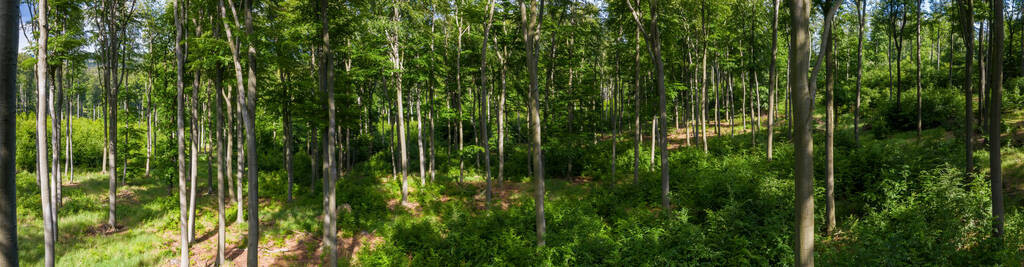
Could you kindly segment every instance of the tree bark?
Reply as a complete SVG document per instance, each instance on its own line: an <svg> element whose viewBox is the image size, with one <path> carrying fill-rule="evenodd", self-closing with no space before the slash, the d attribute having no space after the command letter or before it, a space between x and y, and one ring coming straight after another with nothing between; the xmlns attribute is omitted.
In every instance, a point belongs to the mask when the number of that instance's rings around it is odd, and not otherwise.
<svg viewBox="0 0 1024 267"><path fill-rule="evenodd" d="M184 8L180 5L178 0L174 0L176 37L175 42L176 68L176 127L177 151L177 163L179 195L180 227L180 240L179 238L180 251L179 266L189 266L189 257L188 212L187 207L189 202L186 191L187 184L185 179L186 171L184 163L185 162L184 117L184 74L185 56L182 47L182 39L184 38L183 23Z"/></svg>
<svg viewBox="0 0 1024 267"><path fill-rule="evenodd" d="M239 113L244 118L244 113L242 112L243 96L245 89L243 73L239 53L237 39L233 36L233 32L226 14L226 9L223 0L219 0L218 3L222 23L225 30L228 45L232 55L232 60L235 74L236 86L235 95L227 97L228 122L232 125L237 125L232 114ZM242 142L241 127L234 128L237 132L228 135L228 142L229 148L234 143L238 152L235 168L237 172L233 172L235 177L235 200L237 207L236 224L242 224L243 216L241 189L242 165L244 161L244 151L241 144ZM240 25L232 2L232 19L236 27ZM232 152L228 151L228 165L231 166L232 156ZM230 101L237 101L233 109ZM238 142L233 142L234 136L238 136ZM233 130L232 126L228 126L226 130Z"/></svg>
<svg viewBox="0 0 1024 267"><path fill-rule="evenodd" d="M20 19L20 7L18 1L5 1L0 6L0 35L5 37L0 44L0 266L17 266L19 262L18 255L17 226L18 222L17 217L16 155L17 148L16 143L17 97L18 35L18 26Z"/></svg>
<svg viewBox="0 0 1024 267"><path fill-rule="evenodd" d="M248 75L248 86L245 94L244 100L246 108L243 114L243 120L245 124L248 166L248 227L247 262L248 266L258 266L259 223L258 190L258 175L257 152L255 136L255 125L256 83L255 65L256 61L255 57L256 51L252 40L248 44L248 59L247 63ZM251 37L254 36L252 22L252 0L244 0L245 16L245 27L246 35Z"/></svg>
<svg viewBox="0 0 1024 267"><path fill-rule="evenodd" d="M991 26L991 40L989 52L989 80L991 95L989 106L990 120L988 120L990 145L989 155L990 159L991 195L994 234L995 238L1002 237L1004 233L1004 213L1002 171L1001 147L1002 121L1001 116L1003 65L1004 26L1003 1L992 1L991 8L992 19Z"/></svg>
<svg viewBox="0 0 1024 267"><path fill-rule="evenodd" d="M965 72L964 82L965 106L965 167L964 169L966 178L970 178L974 168L973 155L973 135L974 131L972 123L973 117L973 98L972 93L973 82L971 81L974 46L973 9L973 0L958 0L957 5L961 21L961 33L964 39L965 47L965 60L964 64Z"/></svg>
<svg viewBox="0 0 1024 267"><path fill-rule="evenodd" d="M641 27L638 23L636 26L635 49L636 52L634 58L634 98L635 102L634 107L634 130L635 134L634 141L634 153L633 176L633 184L639 184L639 162L640 144L642 140L640 121L640 60L640 35Z"/></svg>
<svg viewBox="0 0 1024 267"><path fill-rule="evenodd" d="M864 29L866 8L864 7L866 0L856 0L856 5L858 16L858 36L857 65L856 95L855 100L853 120L854 120L854 140L855 146L859 147L859 123L862 89L863 63L863 49Z"/></svg>
<svg viewBox="0 0 1024 267"><path fill-rule="evenodd" d="M790 6L790 24L791 28L789 62L790 78L796 120L794 124L795 168L795 188L796 234L794 250L794 261L797 266L814 266L814 231L813 166L813 142L811 132L812 125L811 108L812 99L808 89L809 41L809 32L808 28L811 5L810 0L793 0Z"/></svg>
<svg viewBox="0 0 1024 267"><path fill-rule="evenodd" d="M659 13L657 0L650 0L651 17L650 28L651 41L648 45L651 47L653 60L655 63L655 78L659 96L659 123L661 126L657 135L660 143L661 169L661 186L662 184L661 199L662 205L664 210L670 210L669 185L670 174L669 170L667 143L666 106L667 98L664 77L664 65L661 57L661 45L660 32L658 28L658 19Z"/></svg>
<svg viewBox="0 0 1024 267"><path fill-rule="evenodd" d="M215 133L216 142L217 180L218 227L217 230L217 256L215 264L217 266L223 265L225 261L225 248L226 232L225 227L226 222L225 203L225 176L231 177L228 168L229 162L226 162L225 155L230 150L229 146L225 146L225 107L230 106L223 103L230 101L223 92L223 69L218 65L214 79L215 95L213 99L215 103L216 128Z"/></svg>
<svg viewBox="0 0 1024 267"><path fill-rule="evenodd" d="M708 153L707 134L707 129L706 125L707 117L706 111L707 101L707 61L708 35L706 23L707 19L707 12L705 8L705 3L702 1L700 5L701 9L701 25L702 31L701 35L703 40L702 43L702 61L701 70L702 74L700 99L699 100L700 110L701 136L703 149L704 153Z"/></svg>
<svg viewBox="0 0 1024 267"><path fill-rule="evenodd" d="M769 80L768 107L767 146L767 158L770 162L773 158L774 142L774 133L776 106L776 97L778 85L777 56L778 46L777 42L778 34L779 0L773 0L773 10L772 32L771 49L771 55L769 69Z"/></svg>
<svg viewBox="0 0 1024 267"><path fill-rule="evenodd" d="M824 55L826 62L826 128L825 138L826 176L826 231L827 235L831 235L834 231L836 225L835 210L834 185L834 139L835 125L834 90L836 71L836 67L834 47L834 36L830 30L828 36L824 36L826 43L826 51ZM831 23L826 27L834 27ZM840 4L836 1L835 5Z"/></svg>
<svg viewBox="0 0 1024 267"><path fill-rule="evenodd" d="M291 106L292 97L289 91L289 81L284 73L279 70L282 82L284 94L284 99L282 105L282 120L284 136L285 166L288 184L287 201L290 204L293 200L294 174L293 162L294 160L294 150L293 145L294 141L292 129L291 112Z"/></svg>
<svg viewBox="0 0 1024 267"><path fill-rule="evenodd" d="M401 176L401 203L406 203L408 199L408 184L407 180L408 172L408 154L407 150L403 93L402 88L402 74L403 68L402 55L399 47L400 29L401 29L399 7L401 0L394 0L392 23L394 28L390 30L388 38L391 44L390 51L390 57L395 71L394 75L395 81L396 97L397 107L396 116L398 128L398 141L399 157Z"/></svg>
<svg viewBox="0 0 1024 267"><path fill-rule="evenodd" d="M505 152L504 148L505 130L505 120L506 82L507 84L506 77L507 68L506 64L507 48L503 46L501 51L498 54L501 66L500 75L500 92L497 111L498 112L497 125L497 137L498 155L499 159L498 164L498 171L497 178L499 187L503 187L504 177ZM614 153L614 144L613 146L613 155Z"/></svg>
<svg viewBox="0 0 1024 267"><path fill-rule="evenodd" d="M535 198L537 247L545 246L544 236L546 228L546 222L544 214L544 197L545 193L544 172L542 152L541 125L538 102L539 95L537 73L537 67L539 43L538 41L543 21L544 0L540 0L540 8L535 0L530 0L528 5L526 1L520 1L521 26L526 47L528 73L530 81L529 101L528 105L531 130L531 141L535 187Z"/></svg>
<svg viewBox="0 0 1024 267"><path fill-rule="evenodd" d="M917 137L920 138L922 131L922 100L921 93L922 89L921 80L922 76L921 71L921 13L923 12L921 8L922 0L917 0L917 19L916 26L917 34L916 39L916 58L915 56L916 64L916 98L917 120L916 126L917 130Z"/></svg>
<svg viewBox="0 0 1024 267"><path fill-rule="evenodd" d="M327 175L324 180L324 207L325 211L324 222L324 242L328 257L327 266L337 266L337 227L336 222L337 214L335 194L337 170L334 166L336 159L335 143L336 137L336 109L334 95L334 76L333 55L331 51L329 13L329 6L327 0L319 0L321 22L322 52L323 61L320 67L321 84L320 89L326 94L327 102L328 121L326 143L324 153L326 157ZM251 245L250 252L256 251Z"/></svg>
<svg viewBox="0 0 1024 267"><path fill-rule="evenodd" d="M487 125L488 111L489 104L487 74L487 56L488 40L493 19L494 5L494 0L489 0L488 5L488 19L484 27L481 52L480 79L480 112L479 116L480 130L480 143L482 144L485 164L485 175L486 183L485 200L488 207L492 196L492 188L489 144L488 139L488 135L489 129Z"/></svg>

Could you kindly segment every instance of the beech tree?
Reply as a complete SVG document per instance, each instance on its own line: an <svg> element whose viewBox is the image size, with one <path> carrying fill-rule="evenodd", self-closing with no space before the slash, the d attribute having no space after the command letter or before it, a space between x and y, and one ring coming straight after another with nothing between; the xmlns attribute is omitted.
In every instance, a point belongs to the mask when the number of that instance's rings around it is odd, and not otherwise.
<svg viewBox="0 0 1024 267"><path fill-rule="evenodd" d="M539 8L536 0L520 0L521 25L527 56L527 68L530 82L529 89L529 99L527 105L529 111L532 157L534 173L535 187L537 247L543 247L545 243L544 236L546 228L544 209L544 200L545 192L543 160L541 146L541 127L538 102L539 94L537 72L537 63L539 55L539 39L543 22L544 0L540 1Z"/></svg>
<svg viewBox="0 0 1024 267"><path fill-rule="evenodd" d="M16 138L17 74L18 56L17 52L18 40L18 25L21 13L18 1L3 1L0 5L0 35L5 37L0 43L0 265L7 266L15 266L19 265L18 250L18 238L16 170L15 158L17 153Z"/></svg>
<svg viewBox="0 0 1024 267"><path fill-rule="evenodd" d="M809 0L795 0L790 3L790 44L789 69L793 103L795 109L794 134L795 179L796 195L795 203L796 219L795 225L796 233L794 251L794 264L800 266L814 266L814 222L813 175L813 142L811 133L812 125L811 106L813 99L808 88L808 79L810 40L808 27L811 5Z"/></svg>

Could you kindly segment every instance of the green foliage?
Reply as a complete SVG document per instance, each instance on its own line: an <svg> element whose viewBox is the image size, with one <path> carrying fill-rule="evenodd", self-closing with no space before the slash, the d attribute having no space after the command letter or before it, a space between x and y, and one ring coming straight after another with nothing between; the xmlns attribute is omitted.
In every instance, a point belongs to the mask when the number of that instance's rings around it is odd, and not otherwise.
<svg viewBox="0 0 1024 267"><path fill-rule="evenodd" d="M72 138L74 159L76 168L83 168L87 170L93 170L101 168L104 137L103 122L84 118L73 118L73 134ZM20 171L34 171L36 159L36 123L34 114L23 114L18 116L16 123L17 166ZM144 145L140 148L137 142L144 142L144 139L139 139L137 134L134 139L129 139L136 143L132 148L135 155L139 155L141 148L141 155L145 155ZM51 121L47 120L46 128L48 137L47 144L48 151L52 152L53 148L48 138L53 135ZM60 146L61 151L67 148L64 143L68 122L64 120L62 130L62 140ZM62 163L64 156L62 152L61 157ZM144 126L142 136L144 137Z"/></svg>
<svg viewBox="0 0 1024 267"><path fill-rule="evenodd" d="M849 234L845 238L828 242L822 257L827 265L849 265L853 264L882 265L924 265L936 263L955 265L975 265L985 263L992 264L1015 258L1019 261L1022 257L1013 245L993 253L997 242L1004 242L1010 240L996 240L985 237L991 228L988 184L985 180L974 178L967 179L961 171L951 166L941 166L935 169L921 172L913 182L888 180L883 189L891 198L866 214L863 218L853 218L846 222L849 226Z"/></svg>
<svg viewBox="0 0 1024 267"><path fill-rule="evenodd" d="M917 104L914 93L908 91L903 93L903 98L898 108L894 98L877 99L865 109L867 123L878 137L882 138L899 131L915 130L917 126ZM964 101L963 95L953 90L945 89L933 89L923 92L922 97L921 109L922 129L928 129L940 126L948 130L955 130L963 127Z"/></svg>

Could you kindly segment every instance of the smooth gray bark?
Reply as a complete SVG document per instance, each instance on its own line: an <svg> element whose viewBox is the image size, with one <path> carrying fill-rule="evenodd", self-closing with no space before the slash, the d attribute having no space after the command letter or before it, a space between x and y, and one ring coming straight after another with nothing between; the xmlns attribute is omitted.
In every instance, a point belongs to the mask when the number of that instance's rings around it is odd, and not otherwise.
<svg viewBox="0 0 1024 267"><path fill-rule="evenodd" d="M187 218L188 214L187 208L188 204L186 189L187 184L185 179L186 171L184 163L185 162L184 117L184 76L185 58L182 50L183 28L183 7L180 6L178 0L174 0L175 24L176 31L175 44L176 66L176 116L177 162L180 222L180 237L179 241L180 249L180 257L178 260L179 266L189 266L189 242Z"/></svg>
<svg viewBox="0 0 1024 267"><path fill-rule="evenodd" d="M808 75L810 44L809 30L808 29L811 4L809 0L793 0L790 5L790 42L789 65L793 104L795 108L794 137L794 147L795 189L796 194L795 203L795 230L794 263L798 266L814 266L814 210L813 187L813 152L811 104L813 100L808 89Z"/></svg>
<svg viewBox="0 0 1024 267"><path fill-rule="evenodd" d="M537 66L539 54L539 39L543 20L544 0L540 0L539 9L536 0L522 0L520 4L521 23L527 56L527 64L530 86L528 102L530 126L530 135L534 173L535 189L536 229L537 247L545 246L544 236L546 229L546 222L544 214L544 199L545 193L544 172L542 152L541 125L538 102L539 94L537 72Z"/></svg>

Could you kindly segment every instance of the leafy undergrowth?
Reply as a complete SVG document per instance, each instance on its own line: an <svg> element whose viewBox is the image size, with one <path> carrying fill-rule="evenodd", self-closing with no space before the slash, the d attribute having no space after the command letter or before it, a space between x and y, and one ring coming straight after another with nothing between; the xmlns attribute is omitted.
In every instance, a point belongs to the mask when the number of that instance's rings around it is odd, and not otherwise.
<svg viewBox="0 0 1024 267"><path fill-rule="evenodd" d="M511 146L509 173L503 183L493 183L494 198L488 203L483 193L487 183L470 161L462 183L457 165L441 159L438 175L421 186L419 176L411 174L409 202L400 204L400 181L391 176L387 152L379 153L347 172L337 184L339 251L342 264L371 266L498 265L786 265L792 260L793 166L792 147L780 142L773 161L767 161L761 147L750 145L750 133L712 138L708 154L694 146L677 148L670 154L672 208L664 211L660 205L660 173L642 158L637 184L633 182L633 152L626 139L616 161L617 175L608 175L606 159L593 151L605 151L611 141L577 143L578 149L554 151L561 157L574 157L576 170L548 169L546 203L546 247L536 248L534 183L524 173L525 147ZM824 172L816 173L817 260L825 265L1014 265L1024 261L1024 217L1014 186L1019 185L1021 148L1010 145L1005 148L1004 167L1010 189L1004 239L991 237L989 183L984 177L987 158L981 150L975 154L981 174L968 177L961 172L963 147L943 129L927 130L920 139L912 132L895 133L880 141L865 134L859 147L852 143L849 128L836 132L836 196L839 224L835 234L824 235ZM65 185L57 249L59 265L120 266L176 265L179 233L178 200L170 170L157 168L152 178L131 177L118 193L118 229L104 228L107 212L107 176L97 173L78 174L77 181ZM291 266L321 264L322 206L319 183L300 173L296 178L295 200L287 202L287 180L281 170L260 173L260 265ZM24 173L18 175L20 259L28 266L40 265L43 252L38 191L33 175ZM195 265L210 265L215 257L217 210L214 194L208 192L204 171L201 167L195 236L190 262ZM236 266L246 265L246 222L236 220L235 202L227 202L227 257ZM824 166L824 155L818 150L815 165ZM551 143L555 147L569 141L554 139ZM817 148L823 140L816 135Z"/></svg>

